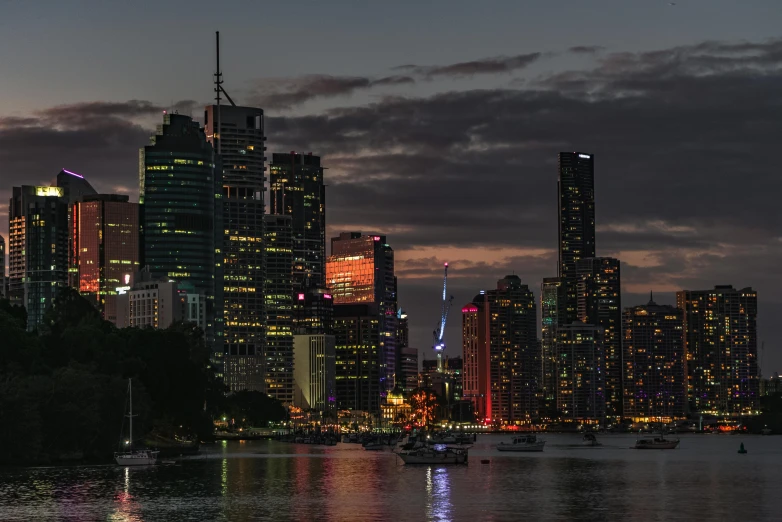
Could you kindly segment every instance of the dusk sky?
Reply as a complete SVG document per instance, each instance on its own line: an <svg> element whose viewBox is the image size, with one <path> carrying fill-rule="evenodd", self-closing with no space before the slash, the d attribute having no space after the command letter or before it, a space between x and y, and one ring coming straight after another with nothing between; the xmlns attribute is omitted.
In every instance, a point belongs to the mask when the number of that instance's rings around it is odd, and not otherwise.
<svg viewBox="0 0 782 522"><path fill-rule="evenodd" d="M383 2L133 1L0 1L0 65L0 182L0 233L7 237L8 198L14 184L48 184L62 167L84 174L99 191L124 193L138 199L138 151L168 108L203 119L203 106L213 99L214 31L220 30L224 87L237 103L265 109L268 152L313 151L327 167L329 237L348 230L385 233L396 253L400 305L411 314L411 342L431 357L431 333L438 320L442 263L450 262L450 291L456 298L446 338L451 356L461 354L460 307L508 273L517 273L539 298L541 278L557 275L557 151L594 152L598 254L622 260L623 307L647 302L652 289L657 303L674 304L676 289L711 289L716 283L755 288L759 299L759 339L764 342L763 375L782 370L782 276L782 219L778 198L782 191L778 157L782 135L782 1L668 0L475 1Z"/></svg>

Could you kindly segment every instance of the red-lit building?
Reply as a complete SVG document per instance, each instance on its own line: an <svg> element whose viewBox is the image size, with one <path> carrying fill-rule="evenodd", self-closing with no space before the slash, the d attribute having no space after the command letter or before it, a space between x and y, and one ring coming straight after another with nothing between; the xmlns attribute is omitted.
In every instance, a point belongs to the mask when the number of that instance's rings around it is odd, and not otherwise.
<svg viewBox="0 0 782 522"><path fill-rule="evenodd" d="M72 206L71 234L73 247L71 256L69 284L91 301L102 313L106 320L117 323L116 300L118 288L129 288L132 283L133 276L139 269L139 211L138 204L129 202L128 196L112 195L86 195Z"/></svg>
<svg viewBox="0 0 782 522"><path fill-rule="evenodd" d="M488 308L485 294L479 294L473 301L462 308L462 332L463 366L462 376L463 380L463 400L471 400L476 419L482 421L490 417L491 407L491 395L489 391L489 342L487 334L487 326L489 322Z"/></svg>

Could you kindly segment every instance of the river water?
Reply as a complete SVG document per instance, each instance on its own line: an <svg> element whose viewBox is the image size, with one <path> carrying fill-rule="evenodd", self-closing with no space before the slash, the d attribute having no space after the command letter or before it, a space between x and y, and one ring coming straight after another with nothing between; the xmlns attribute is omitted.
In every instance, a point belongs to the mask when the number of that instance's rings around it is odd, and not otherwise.
<svg viewBox="0 0 782 522"><path fill-rule="evenodd" d="M321 447L266 441L217 443L200 456L181 460L175 464L133 469L107 466L0 468L0 521L223 521L263 520L282 521L537 521L782 521L782 438L738 435L684 435L679 449L667 451L631 451L634 435L602 435L603 447L581 447L579 435L547 435L545 452L534 454L499 454L491 446L509 436L481 435L471 450L468 466L406 466L391 452L369 452L354 444ZM749 454L736 453L742 441Z"/></svg>

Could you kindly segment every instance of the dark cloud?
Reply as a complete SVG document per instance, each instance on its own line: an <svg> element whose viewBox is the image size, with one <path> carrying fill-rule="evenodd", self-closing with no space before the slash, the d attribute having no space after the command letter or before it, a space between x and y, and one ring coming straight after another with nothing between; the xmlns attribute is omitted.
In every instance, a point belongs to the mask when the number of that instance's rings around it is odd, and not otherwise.
<svg viewBox="0 0 782 522"><path fill-rule="evenodd" d="M579 46L569 47L568 51L575 54L595 54L604 51L605 47L601 46L593 45L591 46Z"/></svg>
<svg viewBox="0 0 782 522"><path fill-rule="evenodd" d="M481 74L492 74L512 72L526 67L541 58L542 54L537 52L507 57L502 56L438 66L426 66L406 65L398 67L431 79L440 76L448 77L471 76Z"/></svg>

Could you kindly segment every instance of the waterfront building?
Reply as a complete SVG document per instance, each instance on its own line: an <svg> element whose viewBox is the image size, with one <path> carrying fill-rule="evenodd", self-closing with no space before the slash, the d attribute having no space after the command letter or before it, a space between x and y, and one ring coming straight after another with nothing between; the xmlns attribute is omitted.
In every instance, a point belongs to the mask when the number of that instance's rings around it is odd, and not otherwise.
<svg viewBox="0 0 782 522"><path fill-rule="evenodd" d="M134 327L143 328L165 329L178 322L189 322L203 329L206 325L206 308L207 300L203 294L193 293L193 288L186 284L182 284L172 281L154 281L149 279L147 271L147 277L143 277L127 289L120 289L116 299L116 318L115 323L118 328Z"/></svg>
<svg viewBox="0 0 782 522"><path fill-rule="evenodd" d="M564 422L599 423L605 419L606 411L606 399L604 389L604 378L601 367L603 359L603 329L598 326L576 323L569 325L558 326L557 331L556 357L557 361L557 411Z"/></svg>
<svg viewBox="0 0 782 522"><path fill-rule="evenodd" d="M336 369L336 400L338 410L361 410L376 413L380 411L381 385L380 375L381 353L381 323L377 304L343 304L334 307L334 326Z"/></svg>
<svg viewBox="0 0 782 522"><path fill-rule="evenodd" d="M222 257L220 253L220 239L222 229L220 207L222 182L219 161L199 124L185 115L165 114L149 145L140 150L139 159L140 190L139 194L140 220L142 234L141 265L146 268L151 280L171 280L191 286L194 294L203 295L206 300L206 341L215 353L213 360L220 375L222 308Z"/></svg>
<svg viewBox="0 0 782 522"><path fill-rule="evenodd" d="M327 288L309 287L297 292L294 287L293 312L293 326L295 334L312 334L331 335L333 327L333 296Z"/></svg>
<svg viewBox="0 0 782 522"><path fill-rule="evenodd" d="M559 324L568 325L577 320L578 313L577 304L577 276L576 265L579 259L595 257L595 206L594 183L594 155L577 152L561 152L558 157L559 177L558 183L559 211L558 241L559 249L558 275L565 288L565 310Z"/></svg>
<svg viewBox="0 0 782 522"><path fill-rule="evenodd" d="M338 305L370 304L377 314L379 333L378 369L379 389L384 398L394 386L398 356L396 348L396 318L397 311L396 280L394 276L394 254L384 235L364 235L359 232L346 232L331 240L331 253L326 264L327 285L333 296L336 318ZM339 339L337 345L339 350Z"/></svg>
<svg viewBox="0 0 782 522"><path fill-rule="evenodd" d="M388 394L387 401L381 405L381 412L384 425L395 425L399 426L405 424L412 419L412 407L407 401L401 389L395 388L392 392Z"/></svg>
<svg viewBox="0 0 782 522"><path fill-rule="evenodd" d="M292 217L292 224L294 251L293 279L295 291L302 291L307 288L314 287L319 288L325 286L326 237L324 169L321 165L320 157L309 154L297 154L292 151L288 154L274 153L270 165L270 212L276 214L284 214Z"/></svg>
<svg viewBox="0 0 782 522"><path fill-rule="evenodd" d="M686 379L682 311L674 307L656 304L651 298L648 304L625 309L623 315L624 417L636 422L670 422L686 417Z"/></svg>
<svg viewBox="0 0 782 522"><path fill-rule="evenodd" d="M315 334L294 335L294 378L295 386L294 405L305 410L310 409L318 411L334 411L336 407L336 362L335 339L332 335Z"/></svg>
<svg viewBox="0 0 782 522"><path fill-rule="evenodd" d="M7 291L6 272L6 247L5 238L0 234L0 298L6 298Z"/></svg>
<svg viewBox="0 0 782 522"><path fill-rule="evenodd" d="M31 331L36 329L42 322L45 313L50 306L59 289L68 285L68 203L62 187L22 186L13 188L9 206L9 298L13 304L26 306L27 314L27 328Z"/></svg>
<svg viewBox="0 0 782 522"><path fill-rule="evenodd" d="M293 344L293 282L292 277L293 255L293 245L291 229L291 217L283 215L265 215L264 222L265 256L264 260L266 276L264 290L266 318L266 343L259 362L262 366L263 383L243 382L244 389L262 391L286 404L292 404L294 399L293 368L294 363ZM231 371L231 376L242 376L242 369Z"/></svg>
<svg viewBox="0 0 782 522"><path fill-rule="evenodd" d="M609 419L617 421L622 417L623 394L622 389L622 319L620 273L620 260L608 257L592 257L579 259L576 263L578 320L584 323L603 327L603 349L604 359L600 365L604 376L607 405L606 414Z"/></svg>
<svg viewBox="0 0 782 522"><path fill-rule="evenodd" d="M472 402L472 409L480 420L485 420L491 409L491 395L489 390L490 376L489 372L490 364L488 331L489 319L488 315L489 309L485 293L481 293L470 303L462 307L462 346L463 368L463 398Z"/></svg>
<svg viewBox="0 0 782 522"><path fill-rule="evenodd" d="M782 394L782 379L779 374L780 373L775 372L773 376L767 379L760 379L760 395L765 396Z"/></svg>
<svg viewBox="0 0 782 522"><path fill-rule="evenodd" d="M129 202L128 196L112 195L83 195L71 208L71 235L70 286L76 289L98 309L106 320L116 324L117 320L116 301L118 289L129 286L132 277L139 269L139 211L138 204Z"/></svg>
<svg viewBox="0 0 782 522"><path fill-rule="evenodd" d="M677 292L677 307L683 311L683 322L688 381L689 411L722 416L739 416L758 413L759 387L757 350L757 293L751 288L735 289L730 285L719 285L710 290L685 290Z"/></svg>
<svg viewBox="0 0 782 522"><path fill-rule="evenodd" d="M405 347L400 349L400 368L397 380L397 384L401 387L405 395L409 397L413 390L418 387L419 363L419 353L417 348Z"/></svg>
<svg viewBox="0 0 782 522"><path fill-rule="evenodd" d="M489 309L488 335L489 341L489 389L491 409L489 413L492 423L513 424L524 424L537 420L539 413L538 379L540 375L540 363L538 350L536 304L532 291L516 275L509 275L497 282L497 288L485 293Z"/></svg>
<svg viewBox="0 0 782 522"><path fill-rule="evenodd" d="M565 310L565 287L560 278L556 277L543 278L541 286L541 366L541 405L545 415L550 418L556 413L556 359L555 355L557 338L556 334L557 326L564 320Z"/></svg>

